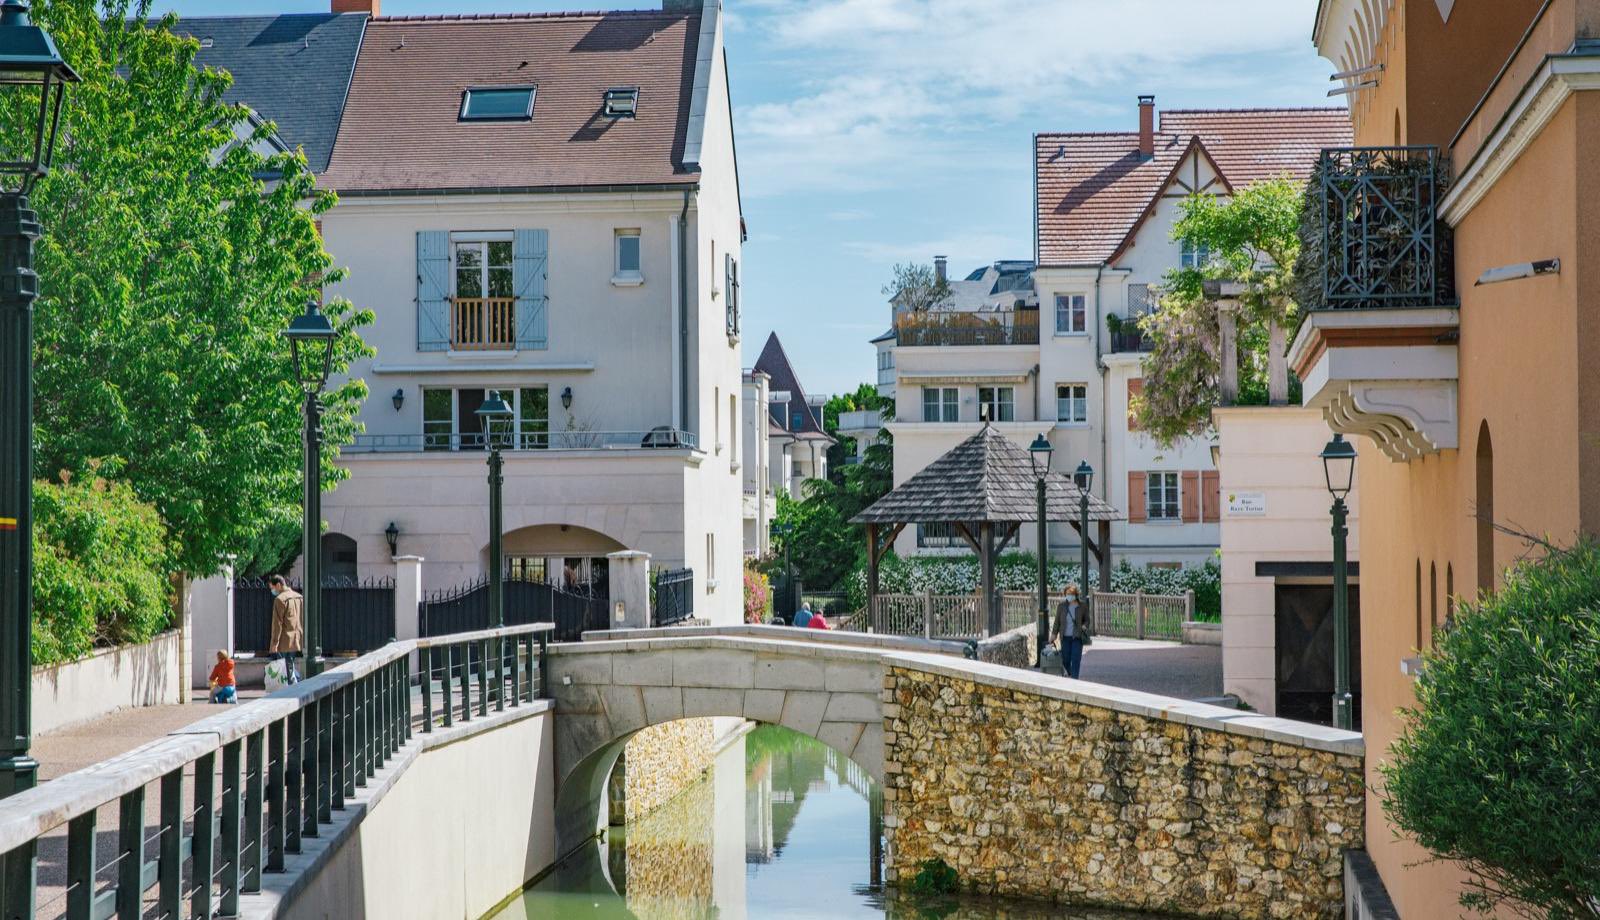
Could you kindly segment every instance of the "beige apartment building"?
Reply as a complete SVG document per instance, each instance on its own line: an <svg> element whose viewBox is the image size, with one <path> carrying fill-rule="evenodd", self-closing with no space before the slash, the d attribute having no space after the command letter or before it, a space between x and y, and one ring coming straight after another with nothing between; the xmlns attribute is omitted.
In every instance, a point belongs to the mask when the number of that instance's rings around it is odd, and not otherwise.
<svg viewBox="0 0 1600 920"><path fill-rule="evenodd" d="M1412 660L1450 618L1457 600L1495 589L1507 567L1529 548L1493 527L1499 522L1561 542L1600 531L1600 301L1595 279L1600 249L1600 1L1585 0L1321 0L1313 28L1316 47L1339 71L1357 146L1392 149L1334 151L1327 166L1341 192L1370 208L1397 173L1431 178L1383 220L1410 222L1409 252L1352 231L1359 213L1342 229L1319 308L1308 315L1291 349L1291 361L1304 383L1304 402L1357 441L1363 517L1361 660L1368 775L1372 787L1400 726L1397 710L1414 702ZM1460 915L1461 870L1435 861L1387 825L1377 793L1368 793L1366 840L1370 856L1402 917L1451 919Z"/></svg>

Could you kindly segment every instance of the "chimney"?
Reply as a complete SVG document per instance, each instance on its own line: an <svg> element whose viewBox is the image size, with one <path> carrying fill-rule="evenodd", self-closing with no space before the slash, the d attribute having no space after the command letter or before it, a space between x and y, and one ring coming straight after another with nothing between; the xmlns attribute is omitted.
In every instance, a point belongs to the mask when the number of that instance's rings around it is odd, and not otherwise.
<svg viewBox="0 0 1600 920"><path fill-rule="evenodd" d="M1154 103L1155 97L1151 95L1140 95L1138 99L1139 119L1139 134L1138 149L1141 156L1148 159L1154 156Z"/></svg>
<svg viewBox="0 0 1600 920"><path fill-rule="evenodd" d="M947 257L943 255L936 255L934 259L935 273L937 282L947 282L948 278L947 263Z"/></svg>
<svg viewBox="0 0 1600 920"><path fill-rule="evenodd" d="M331 0L331 12L335 14L348 13L363 13L373 17L380 16L381 0Z"/></svg>

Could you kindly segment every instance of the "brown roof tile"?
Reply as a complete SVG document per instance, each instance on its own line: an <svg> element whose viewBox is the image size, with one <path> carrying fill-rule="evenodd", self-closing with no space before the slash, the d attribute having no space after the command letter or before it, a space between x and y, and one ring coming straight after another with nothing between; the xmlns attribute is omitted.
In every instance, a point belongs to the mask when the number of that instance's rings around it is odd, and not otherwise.
<svg viewBox="0 0 1600 920"><path fill-rule="evenodd" d="M1352 137L1346 109L1264 109L1260 110L1178 110L1162 113L1153 158L1143 159L1137 153L1137 132L1085 133L1046 133L1035 136L1036 153L1039 262L1044 265L1095 264L1111 261L1129 241L1192 145L1211 160L1231 188L1241 188L1256 181L1284 174L1305 179L1323 147L1349 145Z"/></svg>
<svg viewBox="0 0 1600 920"><path fill-rule="evenodd" d="M654 12L398 17L371 19L358 57L332 158L321 183L342 192L626 185L694 182L698 175L679 168L689 111L699 28L699 13ZM526 122L458 122L462 92L469 87L537 85L533 119ZM621 86L640 87L637 118L612 120L601 115L604 89Z"/></svg>

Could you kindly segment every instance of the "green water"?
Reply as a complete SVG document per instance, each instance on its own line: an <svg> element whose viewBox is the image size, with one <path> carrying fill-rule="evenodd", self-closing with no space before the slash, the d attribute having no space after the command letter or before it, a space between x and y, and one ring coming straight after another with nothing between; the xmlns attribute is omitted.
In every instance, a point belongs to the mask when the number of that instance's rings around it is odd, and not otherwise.
<svg viewBox="0 0 1600 920"><path fill-rule="evenodd" d="M792 918L942 918L948 920L1130 919L1128 914L972 898L915 901L886 892L875 882L870 831L877 785L851 761L812 738L776 726L761 726L724 751L702 780L667 805L566 860L494 918L636 918L640 920L786 920Z"/></svg>

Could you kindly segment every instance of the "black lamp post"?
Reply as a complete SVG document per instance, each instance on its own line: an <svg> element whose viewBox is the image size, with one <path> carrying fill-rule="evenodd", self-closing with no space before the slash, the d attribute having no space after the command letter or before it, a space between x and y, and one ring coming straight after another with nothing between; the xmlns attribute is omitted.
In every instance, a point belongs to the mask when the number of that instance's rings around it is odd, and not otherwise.
<svg viewBox="0 0 1600 920"><path fill-rule="evenodd" d="M27 197L35 181L47 173L54 147L66 83L78 81L46 32L30 23L24 2L6 0L0 7L0 98L20 99L36 112L31 132L0 140L0 247L0 415L0 799L35 785L37 763L30 755L31 732L32 504L32 311L38 288L31 248L41 230ZM33 850L31 845L6 858L3 909L6 916L32 911Z"/></svg>
<svg viewBox="0 0 1600 920"><path fill-rule="evenodd" d="M295 318L282 334L290 343L292 368L304 395L304 459L303 530L304 588L303 607L305 627L306 677L320 673L322 664L321 530L320 508L322 427L320 395L329 378L336 331L315 301L309 301L303 314Z"/></svg>
<svg viewBox="0 0 1600 920"><path fill-rule="evenodd" d="M489 585L489 604L490 626L494 628L504 626L504 574L502 532L503 447L513 412L497 391L489 391L486 398L475 413L479 419L489 448L488 460L489 508L489 565L491 570Z"/></svg>
<svg viewBox="0 0 1600 920"><path fill-rule="evenodd" d="M1335 727L1353 731L1353 698L1350 686L1350 666L1347 551L1347 509L1345 498L1353 486L1353 475L1357 454L1353 445L1345 441L1342 434L1336 433L1320 454L1324 465L1327 487L1334 500L1331 511L1333 520L1333 590L1335 643L1333 709Z"/></svg>
<svg viewBox="0 0 1600 920"><path fill-rule="evenodd" d="M1079 603L1086 605L1092 614L1091 599L1093 595L1088 583L1089 555L1089 498L1094 475L1094 470L1087 460L1082 460L1074 473L1074 480L1080 492L1080 540L1081 550L1079 596Z"/></svg>
<svg viewBox="0 0 1600 920"><path fill-rule="evenodd" d="M1046 481L1050 466L1053 447L1044 434L1040 433L1030 446L1029 450L1036 479L1038 560L1037 592L1038 596L1038 612L1036 628L1036 659L1041 669L1043 665L1042 653L1049 639L1048 570L1048 553Z"/></svg>

